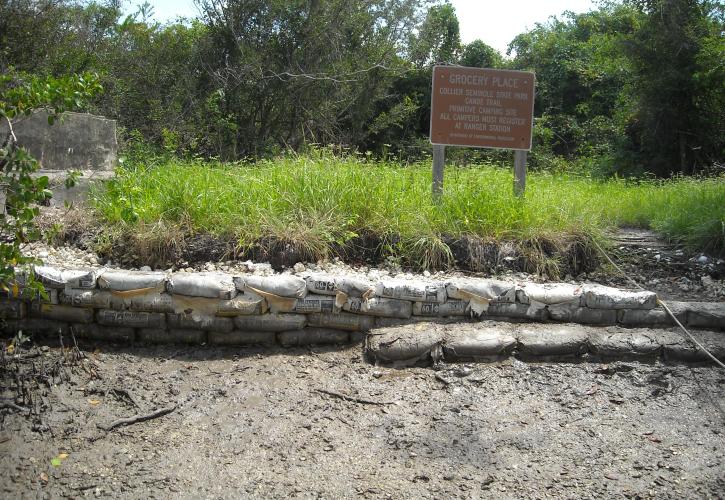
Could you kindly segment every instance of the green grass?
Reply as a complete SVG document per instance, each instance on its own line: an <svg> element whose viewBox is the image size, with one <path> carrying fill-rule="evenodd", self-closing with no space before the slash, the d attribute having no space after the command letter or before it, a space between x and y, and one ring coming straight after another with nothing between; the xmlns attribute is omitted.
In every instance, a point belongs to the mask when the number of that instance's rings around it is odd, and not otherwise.
<svg viewBox="0 0 725 500"><path fill-rule="evenodd" d="M364 161L353 157L341 158L319 153L310 156L288 157L251 164L227 164L173 161L148 168L141 164L120 170L117 179L109 183L104 191L94 193L93 204L108 226L137 231L150 227L174 228L186 233L209 233L237 241L242 248L268 236L308 246L311 257L325 257L331 247L360 234L372 233L382 237L395 237L403 251L411 252L422 268L450 262L450 253L440 237L470 236L524 241L582 234L596 238L615 226L651 227L678 243L718 254L725 250L725 178L635 182L620 180L599 181L574 175L529 173L525 199L519 200L512 196L512 170L485 165L446 168L445 193L439 204L433 203L430 196L431 176L429 163L405 166L394 163Z"/></svg>

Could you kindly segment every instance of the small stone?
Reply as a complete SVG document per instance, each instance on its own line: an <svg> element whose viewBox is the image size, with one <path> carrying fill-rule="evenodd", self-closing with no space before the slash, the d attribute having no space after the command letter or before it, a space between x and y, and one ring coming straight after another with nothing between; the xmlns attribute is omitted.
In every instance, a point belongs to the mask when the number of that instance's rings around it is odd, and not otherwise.
<svg viewBox="0 0 725 500"><path fill-rule="evenodd" d="M701 255L701 256L697 258L697 262L701 264L707 264L709 260L707 256L703 255Z"/></svg>
<svg viewBox="0 0 725 500"><path fill-rule="evenodd" d="M140 268L140 271L150 272L151 271L151 267L147 266L144 266Z"/></svg>
<svg viewBox="0 0 725 500"><path fill-rule="evenodd" d="M301 273L305 271L306 269L305 265L299 262L295 264L294 263L293 269L295 273Z"/></svg>

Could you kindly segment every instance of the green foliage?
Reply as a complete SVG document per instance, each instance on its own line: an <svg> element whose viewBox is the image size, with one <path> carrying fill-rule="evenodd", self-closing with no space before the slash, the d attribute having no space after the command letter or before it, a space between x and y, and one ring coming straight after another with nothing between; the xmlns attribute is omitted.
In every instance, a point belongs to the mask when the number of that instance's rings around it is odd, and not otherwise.
<svg viewBox="0 0 725 500"><path fill-rule="evenodd" d="M444 267L451 259L443 241L446 237L475 236L522 240L583 233L596 236L620 224L651 226L682 243L723 253L725 247L722 226L725 222L725 179L679 179L674 181L633 183L621 180L600 181L569 174L533 173L528 179L526 203L514 203L511 170L485 165L447 169L445 194L439 204L433 203L430 194L431 176L430 161L406 166L397 163L369 161L364 155L335 156L321 149L309 155L285 157L245 165L174 161L152 167L142 163L124 168L106 190L94 194L94 204L109 227L135 233L154 226L173 227L187 233L209 232L237 240L242 248L272 234L285 241L306 242L316 258L326 257L335 245L359 234L376 234L384 241L399 241L399 248L390 247L391 256L400 252L419 266Z"/></svg>
<svg viewBox="0 0 725 500"><path fill-rule="evenodd" d="M40 108L47 108L50 112L48 120L51 125L56 116L64 110L82 106L85 100L101 89L96 76L91 74L68 76L57 78L42 78L17 72L11 69L0 77L0 119L7 130L0 142L0 187L5 193L5 205L0 216L0 285L7 290L15 272L15 267L27 265L35 261L20 254L20 246L30 239L39 237L32 221L39 212L37 205L51 197L52 193L48 189L48 178L44 176L35 178L31 175L39 168L37 162L22 148L17 145L13 131L12 124Z"/></svg>

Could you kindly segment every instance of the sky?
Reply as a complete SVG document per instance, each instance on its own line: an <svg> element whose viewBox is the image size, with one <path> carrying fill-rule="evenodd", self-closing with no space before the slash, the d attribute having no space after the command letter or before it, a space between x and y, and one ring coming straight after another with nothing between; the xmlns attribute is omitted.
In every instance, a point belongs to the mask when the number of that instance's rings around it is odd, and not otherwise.
<svg viewBox="0 0 725 500"><path fill-rule="evenodd" d="M468 43L479 38L505 55L508 43L517 35L535 26L536 22L543 23L552 15L559 15L565 11L570 10L577 13L586 12L594 8L594 0L449 0L455 8L459 20L462 43ZM192 0L148 0L154 8L155 19L161 22L172 20L177 17L194 17L199 14ZM136 10L136 5L143 3L143 0L131 0L126 3L126 12L130 13Z"/></svg>

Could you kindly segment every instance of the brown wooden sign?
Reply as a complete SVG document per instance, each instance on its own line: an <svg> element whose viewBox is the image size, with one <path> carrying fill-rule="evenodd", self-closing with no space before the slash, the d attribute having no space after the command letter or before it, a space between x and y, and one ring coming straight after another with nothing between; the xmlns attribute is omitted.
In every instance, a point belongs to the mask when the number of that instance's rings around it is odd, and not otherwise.
<svg viewBox="0 0 725 500"><path fill-rule="evenodd" d="M523 150L531 150L535 75L529 72L449 66L435 66L433 71L430 139L432 144Z"/></svg>

